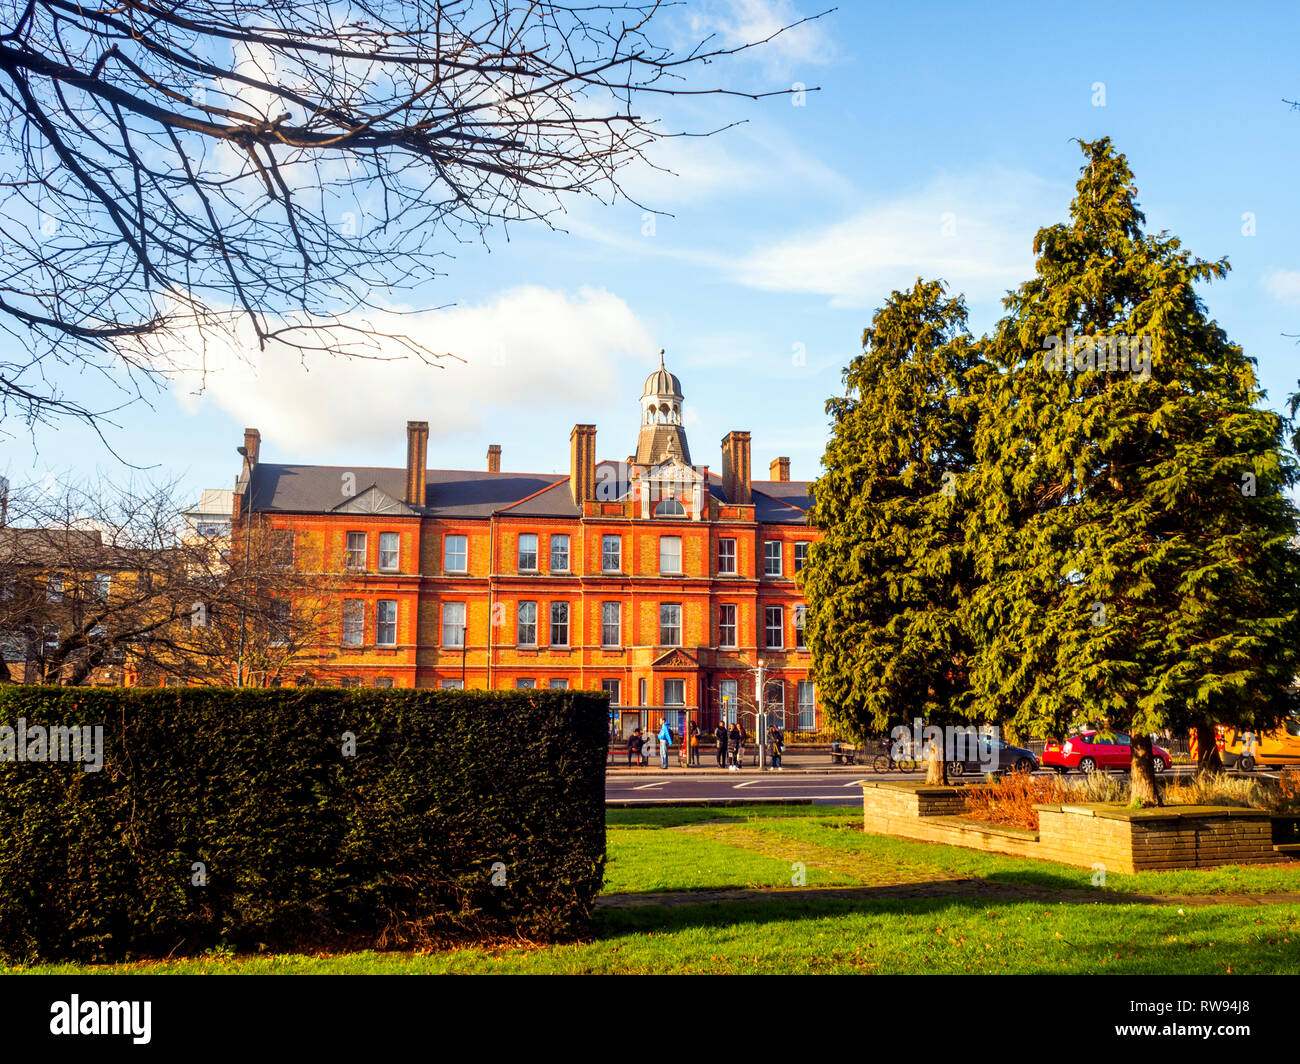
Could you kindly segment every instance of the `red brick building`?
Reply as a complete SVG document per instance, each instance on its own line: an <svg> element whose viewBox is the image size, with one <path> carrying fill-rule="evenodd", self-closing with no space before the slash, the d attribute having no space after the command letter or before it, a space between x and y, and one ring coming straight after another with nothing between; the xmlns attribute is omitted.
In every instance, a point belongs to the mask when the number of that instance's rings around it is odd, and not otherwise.
<svg viewBox="0 0 1300 1064"><path fill-rule="evenodd" d="M236 545L248 516L260 526L292 532L296 558L323 559L339 600L336 621L303 680L368 686L505 688L554 687L605 689L622 712L622 729L690 711L705 727L739 712L752 724L760 660L769 710L782 714L787 730L812 730L821 722L802 634L802 600L796 575L817 532L808 523L808 482L789 480L789 459L773 460L769 480L752 480L749 432L730 432L722 442L721 473L692 464L681 416L682 388L662 364L645 382L636 452L623 461L596 460L596 426L576 425L570 436L570 476L502 472L500 447L489 447L485 471L428 469L428 423L408 422L406 468L330 467L262 463L259 431L247 429L234 505Z"/></svg>

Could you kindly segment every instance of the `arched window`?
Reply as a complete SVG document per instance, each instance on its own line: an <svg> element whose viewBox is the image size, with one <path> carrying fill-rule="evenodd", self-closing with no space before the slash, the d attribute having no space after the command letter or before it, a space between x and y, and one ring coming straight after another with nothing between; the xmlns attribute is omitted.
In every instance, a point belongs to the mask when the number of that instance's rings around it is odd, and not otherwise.
<svg viewBox="0 0 1300 1064"><path fill-rule="evenodd" d="M684 507L680 501L676 499L671 498L662 500L657 506L655 510L655 515L661 517L684 517L686 512Z"/></svg>

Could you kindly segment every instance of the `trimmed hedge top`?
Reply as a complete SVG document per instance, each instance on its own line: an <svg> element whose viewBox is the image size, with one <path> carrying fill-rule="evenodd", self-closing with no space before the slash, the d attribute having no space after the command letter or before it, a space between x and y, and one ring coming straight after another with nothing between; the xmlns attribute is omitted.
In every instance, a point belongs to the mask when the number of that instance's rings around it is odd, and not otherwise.
<svg viewBox="0 0 1300 1064"><path fill-rule="evenodd" d="M444 931L511 931L541 939L585 933L604 863L604 775L608 704L605 695L568 691L490 692L326 689L99 689L0 686L0 762L0 953L12 961L120 959L227 943L242 949L310 943L341 934L397 943ZM66 729L102 728L102 768L51 759L75 751ZM95 733L83 731L82 758L91 759Z"/></svg>

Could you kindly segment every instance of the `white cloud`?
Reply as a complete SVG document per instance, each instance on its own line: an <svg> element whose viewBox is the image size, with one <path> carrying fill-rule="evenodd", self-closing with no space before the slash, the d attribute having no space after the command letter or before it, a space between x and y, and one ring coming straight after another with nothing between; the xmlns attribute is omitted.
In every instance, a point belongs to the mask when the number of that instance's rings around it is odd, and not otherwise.
<svg viewBox="0 0 1300 1064"><path fill-rule="evenodd" d="M190 413L211 402L247 425L256 425L284 451L311 455L347 443L388 445L407 419L429 420L432 438L454 436L500 417L503 409L545 419L547 407L571 401L589 405L616 398L621 361L646 366L654 346L641 320L621 298L602 290L583 288L574 295L539 287L523 287L504 292L489 303L408 314L368 314L367 320L384 332L406 334L433 352L450 353L465 361L442 359L434 367L414 358L381 361L313 355L304 366L296 353L278 345L261 352L221 341L208 341L204 353L205 373L190 370L176 377L172 388Z"/></svg>
<svg viewBox="0 0 1300 1064"><path fill-rule="evenodd" d="M909 286L917 276L942 279L973 302L995 299L1032 274L1032 239L1036 230L1062 214L1061 190L1030 174L997 170L936 179L919 192L874 205L844 219L808 232L759 246L750 254L734 260L728 271L733 281L759 290L824 295L837 307L872 306L891 290Z"/></svg>
<svg viewBox="0 0 1300 1064"><path fill-rule="evenodd" d="M825 18L797 25L806 16L826 9L821 6L810 12L803 11L791 0L721 0L704 11L690 16L691 31L699 35L716 34L723 48L732 48L760 41L768 41L762 46L741 54L765 62L769 67L828 62L833 56L833 43L827 31ZM779 33L786 26L793 27Z"/></svg>
<svg viewBox="0 0 1300 1064"><path fill-rule="evenodd" d="M1275 270L1264 277L1263 284L1266 291L1277 301L1287 305L1300 305L1300 271L1290 270Z"/></svg>

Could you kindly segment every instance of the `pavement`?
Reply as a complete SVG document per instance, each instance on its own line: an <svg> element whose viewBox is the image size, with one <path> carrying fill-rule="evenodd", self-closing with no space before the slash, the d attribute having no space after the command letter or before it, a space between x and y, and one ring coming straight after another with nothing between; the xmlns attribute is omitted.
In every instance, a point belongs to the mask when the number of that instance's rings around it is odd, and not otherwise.
<svg viewBox="0 0 1300 1064"><path fill-rule="evenodd" d="M795 802L804 804L855 805L861 803L860 783L867 780L924 780L924 769L909 773L896 772L876 773L870 765L831 765L829 752L786 754L781 771L757 768L748 759L744 768L736 772L718 768L714 758L703 759L701 767L681 767L674 750L667 770L660 768L657 756L648 766L627 768L624 758L606 769L606 797L608 807L625 807L659 804L758 804L766 802ZM1190 766L1174 766L1174 775L1192 771Z"/></svg>
<svg viewBox="0 0 1300 1064"><path fill-rule="evenodd" d="M794 802L836 805L860 805L862 800L860 782L873 777L870 769L864 775L860 766L846 771L789 770L778 772L747 768L738 772L722 770L662 769L656 766L636 770L606 773L606 804L613 807L664 804L756 804L766 802ZM924 778L922 773L914 773L911 778ZM910 778L892 773L895 778Z"/></svg>

